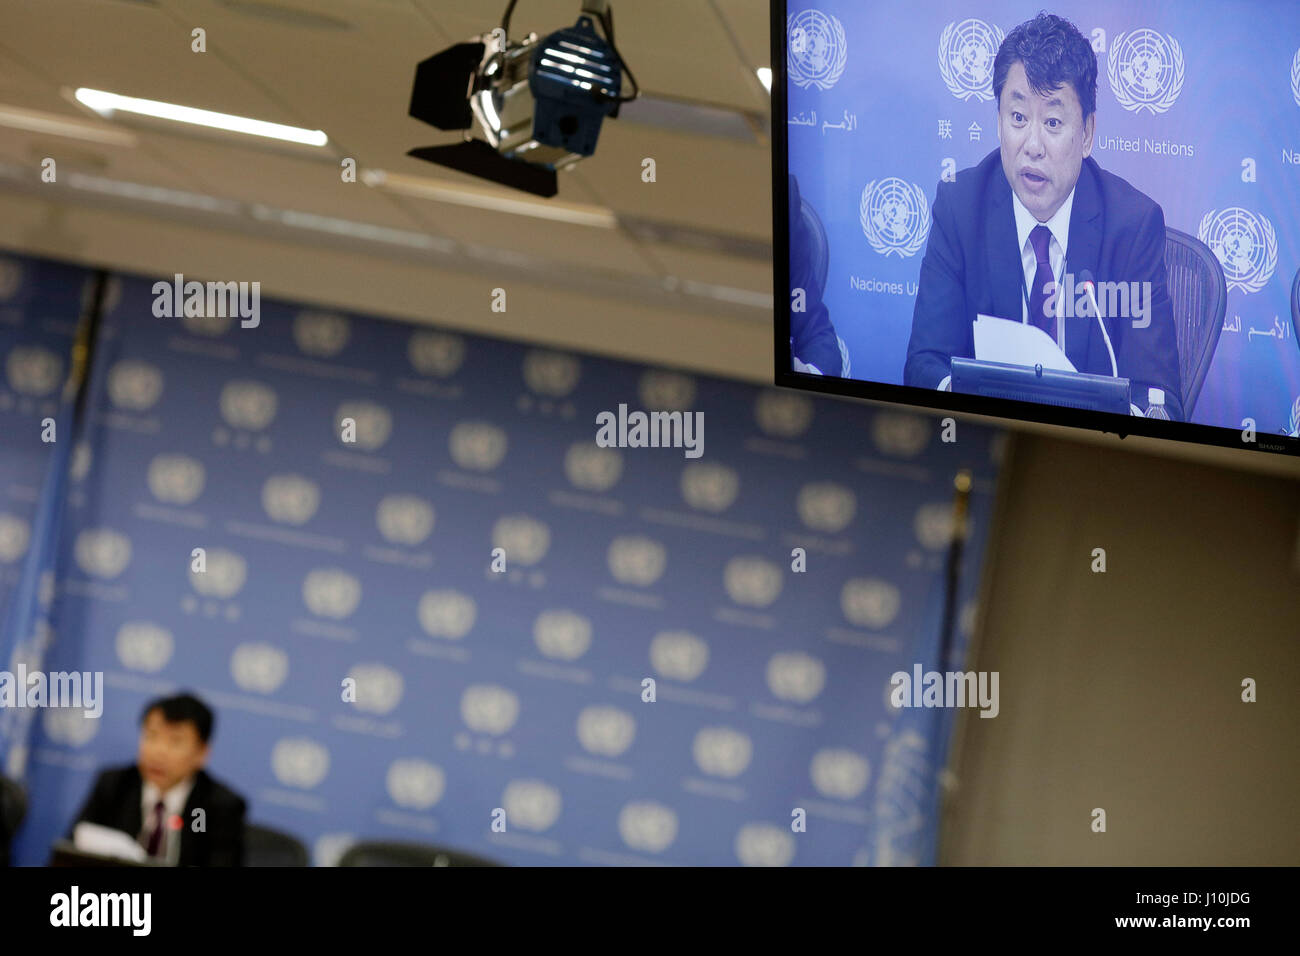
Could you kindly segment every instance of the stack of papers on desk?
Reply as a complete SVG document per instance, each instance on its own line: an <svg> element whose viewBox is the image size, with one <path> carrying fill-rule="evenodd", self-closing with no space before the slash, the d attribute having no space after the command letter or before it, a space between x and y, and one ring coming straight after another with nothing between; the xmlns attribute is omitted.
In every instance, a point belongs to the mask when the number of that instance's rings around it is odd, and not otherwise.
<svg viewBox="0 0 1300 956"><path fill-rule="evenodd" d="M74 828L73 841L76 849L86 853L144 863L148 858L144 848L127 833L114 829L93 823L81 822Z"/></svg>
<svg viewBox="0 0 1300 956"><path fill-rule="evenodd" d="M977 360L1032 367L1040 365L1045 369L1077 372L1077 368L1051 338L1039 327L1018 321L1013 321L979 314L973 326L974 334L975 356Z"/></svg>

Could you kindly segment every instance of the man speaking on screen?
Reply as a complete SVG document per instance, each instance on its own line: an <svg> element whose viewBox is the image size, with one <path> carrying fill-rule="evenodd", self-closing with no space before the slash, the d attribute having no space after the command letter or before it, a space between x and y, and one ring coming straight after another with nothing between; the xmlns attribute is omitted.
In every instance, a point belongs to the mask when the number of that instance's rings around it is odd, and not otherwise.
<svg viewBox="0 0 1300 956"><path fill-rule="evenodd" d="M1162 389L1169 418L1183 420L1177 343L1164 262L1166 235L1162 207L1123 179L1102 169L1092 157L1095 127L1097 60L1092 47L1071 22L1043 12L1008 33L994 60L993 90L998 112L999 149L937 187L927 248L922 262L904 373L904 385L949 390L952 357L975 358L973 324L979 314L1037 325L1080 371L1129 379L1133 413L1142 414L1151 388Z"/></svg>

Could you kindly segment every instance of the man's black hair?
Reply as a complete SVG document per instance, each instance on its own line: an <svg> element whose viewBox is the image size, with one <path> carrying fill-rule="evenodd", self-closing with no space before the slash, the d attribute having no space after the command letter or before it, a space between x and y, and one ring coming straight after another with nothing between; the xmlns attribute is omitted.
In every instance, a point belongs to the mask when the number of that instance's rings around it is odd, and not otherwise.
<svg viewBox="0 0 1300 956"><path fill-rule="evenodd" d="M166 698L159 698L148 703L142 712L140 722L142 726L149 714L155 710L161 711L164 720L170 723L190 722L194 724L201 743L207 744L211 736L214 724L214 715L210 708L195 696L187 693Z"/></svg>
<svg viewBox="0 0 1300 956"><path fill-rule="evenodd" d="M1096 55L1090 43L1069 20L1041 11L1036 17L1017 26L1006 36L999 48L994 63L993 88L996 102L1000 105L1000 97L1011 67L1017 62L1023 62L1028 83L1035 94L1047 94L1068 82L1072 85L1081 106L1084 121L1095 112L1098 67Z"/></svg>

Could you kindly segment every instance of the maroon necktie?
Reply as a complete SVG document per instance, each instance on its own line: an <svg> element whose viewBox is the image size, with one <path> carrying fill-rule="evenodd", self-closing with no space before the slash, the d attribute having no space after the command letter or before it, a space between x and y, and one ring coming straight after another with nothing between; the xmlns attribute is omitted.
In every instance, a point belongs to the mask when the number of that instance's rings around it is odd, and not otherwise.
<svg viewBox="0 0 1300 956"><path fill-rule="evenodd" d="M152 816L152 829L146 847L147 855L152 858L158 856L164 831L163 823L164 819L165 803L160 799L155 805Z"/></svg>
<svg viewBox="0 0 1300 956"><path fill-rule="evenodd" d="M1036 258L1037 266L1029 297L1029 321L1047 333L1053 342L1057 342L1056 327L1057 320L1055 312L1059 304L1060 292L1053 300L1051 314L1047 314L1047 290L1055 279L1050 263L1049 250L1051 231L1045 226L1040 224L1034 227L1029 236Z"/></svg>

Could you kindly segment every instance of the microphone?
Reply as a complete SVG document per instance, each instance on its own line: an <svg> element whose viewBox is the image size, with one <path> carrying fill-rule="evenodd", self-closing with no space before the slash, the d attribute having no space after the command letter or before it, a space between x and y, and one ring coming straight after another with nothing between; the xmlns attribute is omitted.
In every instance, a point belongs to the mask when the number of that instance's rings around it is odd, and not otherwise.
<svg viewBox="0 0 1300 956"><path fill-rule="evenodd" d="M1081 286L1086 292L1088 299L1101 330L1111 363L1113 376L1118 378L1117 365L1112 345L1105 325L1102 319L1095 295L1095 283L1093 275L1090 270L1085 269L1079 274L1082 281Z"/></svg>

